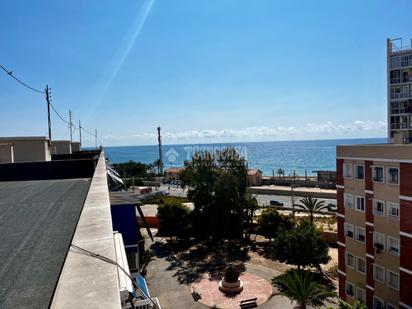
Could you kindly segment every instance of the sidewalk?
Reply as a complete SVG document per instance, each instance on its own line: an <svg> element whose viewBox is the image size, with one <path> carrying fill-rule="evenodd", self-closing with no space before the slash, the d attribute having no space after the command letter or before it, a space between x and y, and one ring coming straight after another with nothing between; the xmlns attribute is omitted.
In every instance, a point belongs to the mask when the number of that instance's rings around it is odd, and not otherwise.
<svg viewBox="0 0 412 309"><path fill-rule="evenodd" d="M302 196L300 197L310 196L320 198L332 199L336 199L336 194L337 196L336 190L332 189L322 189L314 187L294 187L293 194L296 196ZM250 187L250 191L254 194L273 195L278 195L291 196L292 194L292 190L290 186L282 186L271 185L267 186L258 186Z"/></svg>

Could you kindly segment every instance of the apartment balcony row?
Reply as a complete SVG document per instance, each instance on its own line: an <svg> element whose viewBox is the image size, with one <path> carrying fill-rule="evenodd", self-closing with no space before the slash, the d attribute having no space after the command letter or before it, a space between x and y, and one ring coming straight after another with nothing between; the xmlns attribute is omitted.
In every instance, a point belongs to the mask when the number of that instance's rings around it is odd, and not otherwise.
<svg viewBox="0 0 412 309"><path fill-rule="evenodd" d="M408 130L412 130L412 123L391 123L391 129L393 130L404 129Z"/></svg>
<svg viewBox="0 0 412 309"><path fill-rule="evenodd" d="M397 84L407 83L412 82L412 75L408 76L399 77L395 78L391 78L390 80L390 84L392 85Z"/></svg>
<svg viewBox="0 0 412 309"><path fill-rule="evenodd" d="M412 90L408 91L402 92L392 93L391 92L390 98L394 100L399 99L405 99L412 98Z"/></svg>

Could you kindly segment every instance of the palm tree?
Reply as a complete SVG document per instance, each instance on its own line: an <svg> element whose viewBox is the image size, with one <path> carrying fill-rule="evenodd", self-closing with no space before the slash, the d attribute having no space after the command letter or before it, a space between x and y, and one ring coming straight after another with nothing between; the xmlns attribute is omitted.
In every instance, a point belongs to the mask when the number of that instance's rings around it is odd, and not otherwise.
<svg viewBox="0 0 412 309"><path fill-rule="evenodd" d="M325 205L324 201L320 201L317 199L310 196L311 197L305 197L299 201L302 204L295 204L294 206L299 208L309 213L310 221L311 225L313 225L313 222L314 214L319 212L325 209L327 209L328 205Z"/></svg>
<svg viewBox="0 0 412 309"><path fill-rule="evenodd" d="M283 171L280 167L277 171L277 173L279 177L280 180L283 173Z"/></svg>
<svg viewBox="0 0 412 309"><path fill-rule="evenodd" d="M298 308L305 309L308 305L321 306L327 298L335 296L335 293L326 285L316 282L320 280L315 278L315 274L309 271L293 269L288 271L284 274L274 279L273 282L277 284L281 293L292 301L296 301L298 305Z"/></svg>

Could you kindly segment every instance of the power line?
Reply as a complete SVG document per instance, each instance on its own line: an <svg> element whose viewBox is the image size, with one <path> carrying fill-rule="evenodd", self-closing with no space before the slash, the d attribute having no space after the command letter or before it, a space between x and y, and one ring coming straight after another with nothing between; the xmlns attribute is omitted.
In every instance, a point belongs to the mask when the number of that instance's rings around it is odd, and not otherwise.
<svg viewBox="0 0 412 309"><path fill-rule="evenodd" d="M34 88L27 84L22 81L15 76L14 76L12 71L7 70L4 66L0 64L0 68L8 75L22 85L31 90L38 93L46 94L46 97L51 94L48 88L44 91L41 91L35 88ZM76 127L71 121L67 121L57 110L51 102L51 96L49 96L48 99L48 103L51 108L52 108L53 112L57 115L59 119L68 125L70 129L75 129L73 130L79 129L80 131L80 126ZM92 136L96 138L96 134L92 133L83 127L81 127L85 132ZM97 138L101 144L103 144L101 140Z"/></svg>
<svg viewBox="0 0 412 309"><path fill-rule="evenodd" d="M45 92L34 88L25 83L13 75L12 71L8 71L5 67L0 64L1 69L4 71L11 77L24 86L31 90L35 92L44 94Z"/></svg>

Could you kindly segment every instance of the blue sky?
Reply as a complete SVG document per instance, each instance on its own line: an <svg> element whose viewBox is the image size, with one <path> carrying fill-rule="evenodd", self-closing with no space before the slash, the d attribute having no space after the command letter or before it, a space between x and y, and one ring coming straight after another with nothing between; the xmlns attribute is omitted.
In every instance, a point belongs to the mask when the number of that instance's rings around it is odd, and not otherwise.
<svg viewBox="0 0 412 309"><path fill-rule="evenodd" d="M380 137L386 135L386 37L404 37L407 41L412 35L410 24L411 1L342 1L204 0L42 1L4 1L0 2L0 36L1 40L0 63L32 86L43 89L47 82L52 89L53 104L66 117L71 107L76 123L79 118L88 130L96 128L104 145L126 145L155 144L156 126L162 126L165 143L180 143L370 137ZM47 135L46 103L43 96L27 90L2 73L0 77L0 131L3 136ZM66 140L69 136L67 126L53 114L53 138ZM85 135L85 144L93 144L93 140Z"/></svg>

